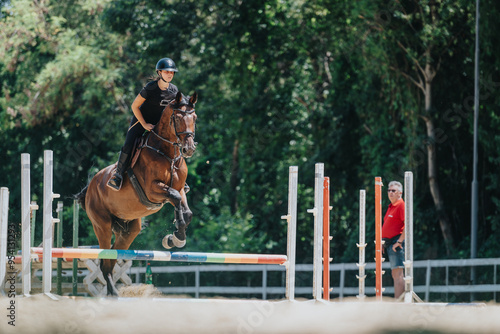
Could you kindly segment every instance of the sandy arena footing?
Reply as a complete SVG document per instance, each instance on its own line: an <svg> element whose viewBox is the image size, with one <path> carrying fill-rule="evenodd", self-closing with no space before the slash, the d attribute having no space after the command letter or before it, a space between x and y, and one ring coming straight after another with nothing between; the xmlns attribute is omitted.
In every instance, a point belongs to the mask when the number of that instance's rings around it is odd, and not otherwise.
<svg viewBox="0 0 500 334"><path fill-rule="evenodd" d="M405 304L390 302L379 302L369 298L364 301L350 300L341 302L287 301L273 301L217 299L164 298L148 294L148 297L105 298L63 297L55 301L43 295L11 299L4 297L0 298L0 333L66 333L70 334L99 333L191 333L354 333L498 333L500 329L500 306L496 304L468 305L425 304ZM15 326L9 325L9 307L13 299L15 303Z"/></svg>

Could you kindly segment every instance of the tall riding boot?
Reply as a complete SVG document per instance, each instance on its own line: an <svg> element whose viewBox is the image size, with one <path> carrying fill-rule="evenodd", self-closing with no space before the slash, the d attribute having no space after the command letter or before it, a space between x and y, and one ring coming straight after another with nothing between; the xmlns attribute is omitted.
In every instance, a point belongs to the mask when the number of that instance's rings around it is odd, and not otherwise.
<svg viewBox="0 0 500 334"><path fill-rule="evenodd" d="M123 173L125 170L128 164L128 160L129 154L126 153L122 151L121 150L117 164L117 167L115 172L111 179L108 181L107 186L111 188L116 191L118 191L121 189L123 178Z"/></svg>

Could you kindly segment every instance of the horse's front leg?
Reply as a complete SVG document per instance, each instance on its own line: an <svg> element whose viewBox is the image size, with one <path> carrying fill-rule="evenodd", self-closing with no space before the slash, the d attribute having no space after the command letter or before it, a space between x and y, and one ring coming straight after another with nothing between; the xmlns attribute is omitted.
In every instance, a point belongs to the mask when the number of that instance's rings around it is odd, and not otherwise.
<svg viewBox="0 0 500 334"><path fill-rule="evenodd" d="M177 230L174 234L180 239L184 240L184 245L186 238L186 232L187 228L191 222L193 216L192 212L189 208L186 195L185 188L180 191L181 200L180 205L181 209L180 214L182 216L182 220L176 218L176 226ZM176 209L176 215L178 212Z"/></svg>
<svg viewBox="0 0 500 334"><path fill-rule="evenodd" d="M163 190L168 201L174 206L175 212L175 220L174 220L177 230L172 234L165 236L162 242L163 246L168 249L175 247L181 248L185 246L186 242L186 235L185 233L187 225L189 224L191 220L192 214L188 207L184 189L180 192L172 188L167 186L162 186Z"/></svg>

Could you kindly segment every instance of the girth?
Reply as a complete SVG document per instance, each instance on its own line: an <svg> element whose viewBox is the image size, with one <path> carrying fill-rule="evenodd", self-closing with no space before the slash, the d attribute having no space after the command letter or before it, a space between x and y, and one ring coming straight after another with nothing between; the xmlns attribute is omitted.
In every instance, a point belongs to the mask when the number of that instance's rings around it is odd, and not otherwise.
<svg viewBox="0 0 500 334"><path fill-rule="evenodd" d="M152 210L161 208L164 204L166 202L159 203L151 202L144 191L132 169L133 168L129 168L127 171L130 181L132 185L139 197L140 202L145 206L146 206L148 210Z"/></svg>

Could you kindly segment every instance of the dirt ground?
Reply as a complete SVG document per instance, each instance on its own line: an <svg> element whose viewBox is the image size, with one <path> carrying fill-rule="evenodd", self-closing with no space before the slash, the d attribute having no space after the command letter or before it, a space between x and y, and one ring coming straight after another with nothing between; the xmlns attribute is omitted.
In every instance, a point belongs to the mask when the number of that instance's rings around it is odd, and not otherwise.
<svg viewBox="0 0 500 334"><path fill-rule="evenodd" d="M119 291L123 297L113 299L107 298L80 298L62 297L55 301L44 295L12 298L0 297L0 333L49 333L53 334L108 333L277 333L448 333L500 333L500 306L496 304L476 305L412 304L401 304L388 301L380 302L370 299L363 301L352 300L340 302L290 301L269 301L222 299L167 298L158 295L149 288L140 287L127 291ZM12 311L12 300L15 310Z"/></svg>

